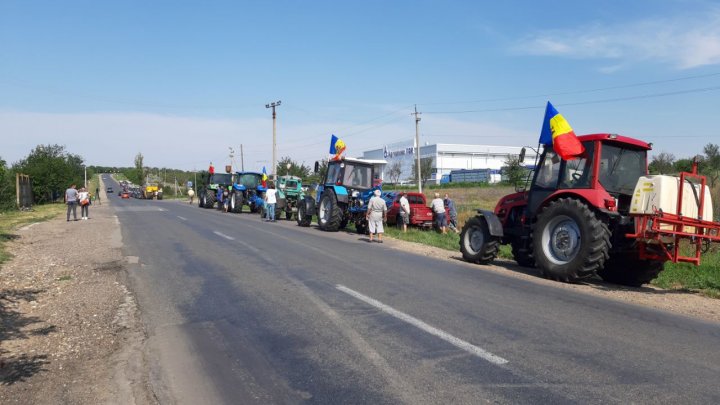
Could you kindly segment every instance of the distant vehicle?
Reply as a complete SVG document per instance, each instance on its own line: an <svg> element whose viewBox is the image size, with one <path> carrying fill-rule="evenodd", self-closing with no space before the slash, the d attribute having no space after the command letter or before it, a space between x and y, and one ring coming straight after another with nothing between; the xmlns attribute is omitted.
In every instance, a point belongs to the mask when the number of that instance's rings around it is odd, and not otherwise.
<svg viewBox="0 0 720 405"><path fill-rule="evenodd" d="M109 193L113 193L113 187L107 187L107 188L106 192Z"/></svg>
<svg viewBox="0 0 720 405"><path fill-rule="evenodd" d="M121 198L124 199L129 199L130 197L130 195L128 191L123 191L121 194Z"/></svg>

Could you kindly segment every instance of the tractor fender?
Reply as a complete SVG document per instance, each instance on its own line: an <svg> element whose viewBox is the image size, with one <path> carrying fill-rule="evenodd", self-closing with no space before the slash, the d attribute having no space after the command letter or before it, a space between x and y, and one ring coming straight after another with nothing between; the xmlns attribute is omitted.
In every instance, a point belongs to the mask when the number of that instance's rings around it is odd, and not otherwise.
<svg viewBox="0 0 720 405"><path fill-rule="evenodd" d="M343 186L332 186L332 189L336 196L338 202L341 203L347 204L349 200L349 197L347 189Z"/></svg>
<svg viewBox="0 0 720 405"><path fill-rule="evenodd" d="M298 202L298 206L300 204L304 204L305 206L305 211L306 215L315 215L316 213L316 203L315 201L312 197L306 196L303 200Z"/></svg>
<svg viewBox="0 0 720 405"><path fill-rule="evenodd" d="M504 233L502 224L500 220L497 215L493 212L488 210L482 210L478 209L477 211L480 217L484 218L487 224L490 235L498 237L503 237Z"/></svg>

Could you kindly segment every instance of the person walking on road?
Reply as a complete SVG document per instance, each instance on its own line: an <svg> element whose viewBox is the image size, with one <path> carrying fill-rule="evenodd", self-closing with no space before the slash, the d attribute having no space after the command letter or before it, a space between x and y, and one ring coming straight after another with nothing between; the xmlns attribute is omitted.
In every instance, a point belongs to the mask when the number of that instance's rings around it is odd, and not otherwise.
<svg viewBox="0 0 720 405"><path fill-rule="evenodd" d="M192 204L193 202L195 193L193 189L191 188L189 188L187 192L189 199L189 204Z"/></svg>
<svg viewBox="0 0 720 405"><path fill-rule="evenodd" d="M373 242L373 235L377 233L377 239L378 243L383 243L382 238L383 232L384 234L383 222L387 220L387 206L384 200L380 197L381 191L377 189L374 192L374 196L370 198L367 209L366 218L368 222L369 238L369 242Z"/></svg>
<svg viewBox="0 0 720 405"><path fill-rule="evenodd" d="M77 217L76 212L78 200L78 192L74 183L65 191L65 202L67 205L67 221L70 222L70 213L72 212L74 220L77 221Z"/></svg>
<svg viewBox="0 0 720 405"><path fill-rule="evenodd" d="M96 187L96 191L95 198L99 205L101 205L101 202L100 191L99 187Z"/></svg>
<svg viewBox="0 0 720 405"><path fill-rule="evenodd" d="M402 229L404 233L407 232L407 227L409 223L410 210L410 206L407 197L407 193L401 191L401 196L399 201L401 210L400 209L400 214L402 221Z"/></svg>
<svg viewBox="0 0 720 405"><path fill-rule="evenodd" d="M266 192L264 197L265 201L267 216L266 221L271 222L275 222L275 208L277 201L276 195L277 191L275 188L274 184L270 184Z"/></svg>
<svg viewBox="0 0 720 405"><path fill-rule="evenodd" d="M78 199L81 209L81 216L83 220L87 220L89 217L90 195L86 188L82 187L78 194Z"/></svg>
<svg viewBox="0 0 720 405"><path fill-rule="evenodd" d="M444 205L448 210L449 217L447 223L448 221L448 228L456 233L461 233L458 229L457 216L457 212L455 202L450 198L448 193L445 193L444 198Z"/></svg>
<svg viewBox="0 0 720 405"><path fill-rule="evenodd" d="M440 194L436 192L434 195L435 198L431 201L431 207L435 217L435 225L442 234L447 234L447 229L445 221L445 210L444 201L440 198Z"/></svg>

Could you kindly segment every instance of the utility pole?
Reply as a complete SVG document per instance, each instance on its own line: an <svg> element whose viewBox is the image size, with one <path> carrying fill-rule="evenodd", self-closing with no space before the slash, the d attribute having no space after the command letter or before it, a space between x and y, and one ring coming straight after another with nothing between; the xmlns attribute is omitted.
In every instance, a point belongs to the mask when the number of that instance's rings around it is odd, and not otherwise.
<svg viewBox="0 0 720 405"><path fill-rule="evenodd" d="M266 104L266 108L272 108L273 128L273 137L272 160L272 167L271 171L273 180L274 183L277 177L276 173L276 113L276 107L281 106L281 102L279 99L277 102L273 102L268 104Z"/></svg>
<svg viewBox="0 0 720 405"><path fill-rule="evenodd" d="M241 171L245 172L244 171L244 159L243 146L241 143L240 147L241 157Z"/></svg>
<svg viewBox="0 0 720 405"><path fill-rule="evenodd" d="M229 147L230 154L229 152L229 154L231 166L231 172L232 172L234 165L234 154L235 152L233 148L231 147Z"/></svg>
<svg viewBox="0 0 720 405"><path fill-rule="evenodd" d="M416 130L415 141L416 146L415 151L416 155L417 175L418 189L419 193L422 193L421 170L420 146L419 135L419 123L421 119L418 115L422 114L417 111L417 107L415 104L415 112L412 114L416 116L415 117Z"/></svg>
<svg viewBox="0 0 720 405"><path fill-rule="evenodd" d="M84 188L87 188L87 169L85 165L84 166Z"/></svg>

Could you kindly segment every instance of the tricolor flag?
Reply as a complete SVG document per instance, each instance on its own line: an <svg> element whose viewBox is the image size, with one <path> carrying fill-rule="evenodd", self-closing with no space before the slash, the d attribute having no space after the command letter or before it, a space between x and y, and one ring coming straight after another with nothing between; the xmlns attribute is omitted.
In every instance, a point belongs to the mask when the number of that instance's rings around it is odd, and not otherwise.
<svg viewBox="0 0 720 405"><path fill-rule="evenodd" d="M340 160L346 148L346 146L344 142L333 134L331 137L330 147L329 154L329 160L331 161Z"/></svg>
<svg viewBox="0 0 720 405"><path fill-rule="evenodd" d="M576 136L572 128L562 115L558 112L550 102L548 101L539 141L542 145L551 145L556 153L564 160L571 160L584 153L584 148Z"/></svg>
<svg viewBox="0 0 720 405"><path fill-rule="evenodd" d="M209 169L208 168L208 173L211 175L213 175L215 171L212 162L210 162Z"/></svg>
<svg viewBox="0 0 720 405"><path fill-rule="evenodd" d="M267 183L268 177L267 175L265 166L264 165L262 171L261 184L263 188L267 188Z"/></svg>

